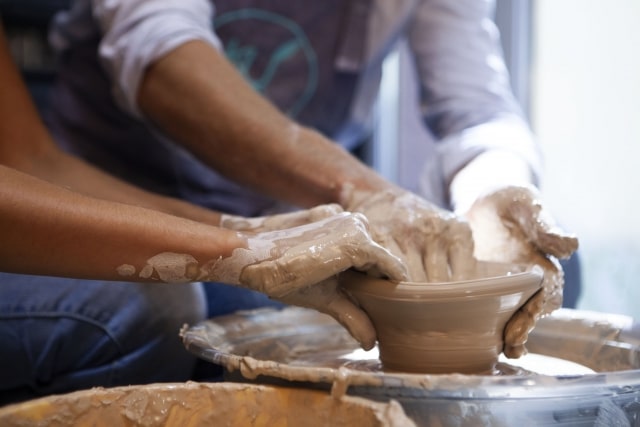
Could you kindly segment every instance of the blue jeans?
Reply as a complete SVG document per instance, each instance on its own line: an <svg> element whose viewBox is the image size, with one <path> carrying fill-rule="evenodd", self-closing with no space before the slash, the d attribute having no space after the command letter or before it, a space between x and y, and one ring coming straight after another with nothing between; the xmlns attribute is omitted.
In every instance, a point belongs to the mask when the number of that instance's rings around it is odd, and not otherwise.
<svg viewBox="0 0 640 427"><path fill-rule="evenodd" d="M207 316L202 284L181 285L105 282L6 274L0 273L0 405L54 393L60 393L97 386L110 386L159 382L184 381L191 378L197 360L183 346L178 334L182 325L199 322Z"/></svg>
<svg viewBox="0 0 640 427"><path fill-rule="evenodd" d="M199 361L184 348L177 333L184 324L194 324L207 318L230 313L238 310L281 305L262 294L231 286L213 283L183 285L106 282L0 273L0 405L56 393L61 393L98 386L111 386L160 382L219 379L221 369L209 362Z"/></svg>
<svg viewBox="0 0 640 427"><path fill-rule="evenodd" d="M204 283L204 287L207 303L207 317L209 318L221 315L229 314L239 310L247 310L265 307L280 308L285 306L281 303L270 299L262 293L228 285L217 283Z"/></svg>

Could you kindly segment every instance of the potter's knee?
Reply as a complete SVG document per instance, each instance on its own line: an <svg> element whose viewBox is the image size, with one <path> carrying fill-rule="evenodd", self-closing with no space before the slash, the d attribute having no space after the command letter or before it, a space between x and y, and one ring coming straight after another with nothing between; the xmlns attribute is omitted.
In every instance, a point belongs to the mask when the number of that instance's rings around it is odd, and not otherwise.
<svg viewBox="0 0 640 427"><path fill-rule="evenodd" d="M190 379L196 359L186 351L179 337L179 330L184 323L192 324L204 319L206 308L201 285L171 285L92 282L43 278L39 279L15 277L7 277L11 280L0 285L0 295L5 303L0 311L0 359L9 362L0 367L0 401L3 395L34 397L40 395L64 392L97 386L109 386L155 382L182 381Z"/></svg>
<svg viewBox="0 0 640 427"><path fill-rule="evenodd" d="M123 357L119 364L122 368L118 374L124 377L118 382L127 383L126 377L137 379L141 381L182 381L189 379L195 363L195 357L186 350L179 336L180 329L186 324L192 325L206 318L206 304L201 285L197 284L181 285L150 284L146 285L137 285L139 291L116 317L121 316L120 321L116 318L110 333L116 338L123 351ZM128 370L127 365L133 366Z"/></svg>

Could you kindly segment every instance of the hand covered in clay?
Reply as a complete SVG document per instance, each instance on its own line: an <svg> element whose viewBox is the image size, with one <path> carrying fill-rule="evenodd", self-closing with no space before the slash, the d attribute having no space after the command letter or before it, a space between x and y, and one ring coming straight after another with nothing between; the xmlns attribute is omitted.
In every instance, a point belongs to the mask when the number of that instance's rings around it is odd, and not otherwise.
<svg viewBox="0 0 640 427"><path fill-rule="evenodd" d="M472 205L467 214L473 233L475 244L475 255L479 260L539 265L545 270L542 289L537 293L519 310L513 315L505 328L505 343L504 352L507 357L518 358L526 352L525 343L538 318L560 307L562 302L563 272L557 258L567 258L578 249L578 241L576 237L569 235L558 228L541 203L538 190L531 186L512 186L502 188L480 198Z"/></svg>
<svg viewBox="0 0 640 427"><path fill-rule="evenodd" d="M474 247L471 230L466 221L448 211L443 210L414 194L403 190L389 190L373 194L369 193L355 193L349 197L348 210L362 212L369 221L374 240L404 261L409 270L409 280L420 282L440 282L458 280L469 277L476 269L476 261L473 255Z"/></svg>
<svg viewBox="0 0 640 427"><path fill-rule="evenodd" d="M343 212L342 206L335 204L326 204L303 210L298 210L293 212L259 217L246 217L227 214L222 214L220 222L220 227L238 231L253 232L261 232L278 230L295 227L314 222L330 217Z"/></svg>
<svg viewBox="0 0 640 427"><path fill-rule="evenodd" d="M375 330L366 314L349 299L338 287L336 275L352 267L361 271L378 276L384 276L396 281L407 280L406 269L400 260L374 241L369 234L367 221L361 214L344 212L328 216L323 219L295 227L247 235L247 248L236 248L231 256L217 260L208 267L207 280L215 280L247 287L286 303L312 308L331 315L343 325L366 350L372 348L376 338Z"/></svg>

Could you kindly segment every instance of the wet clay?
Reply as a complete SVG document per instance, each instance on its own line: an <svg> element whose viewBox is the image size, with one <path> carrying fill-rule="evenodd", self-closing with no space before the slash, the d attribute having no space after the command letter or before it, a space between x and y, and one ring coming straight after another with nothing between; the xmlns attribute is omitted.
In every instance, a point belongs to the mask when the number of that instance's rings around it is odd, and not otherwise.
<svg viewBox="0 0 640 427"><path fill-rule="evenodd" d="M256 239L273 242L274 248L271 252L271 258L263 262L249 264L241 271L240 282L269 295L277 296L287 294L302 286L317 283L351 267L377 275L382 275L396 279L407 278L406 271L398 259L371 240L367 232L367 221L362 215L345 212L319 221L290 229L268 232L259 234Z"/></svg>
<svg viewBox="0 0 640 427"><path fill-rule="evenodd" d="M168 283L190 282L208 280L244 286L276 297L319 282L351 267L396 280L407 279L407 272L401 261L371 239L366 218L359 213L343 212L338 205L324 205L304 211L258 218L246 218L223 216L222 223L229 228L244 230L248 233L238 232L239 240L245 242L245 246L234 249L230 255L206 260L198 259L191 254L168 252L160 253L150 257L138 272L133 264L120 264L115 270L122 276L131 276L137 273L143 279L154 279Z"/></svg>
<svg viewBox="0 0 640 427"><path fill-rule="evenodd" d="M343 208L336 204L329 204L325 205L320 205L307 210L301 210L288 213L259 217L253 217L249 218L245 217L226 214L222 214L220 222L221 227L239 231L259 232L272 231L295 227L314 222L330 217L343 212Z"/></svg>
<svg viewBox="0 0 640 427"><path fill-rule="evenodd" d="M562 302L563 272L558 262L558 258L567 258L578 249L578 241L576 237L565 233L557 227L548 212L544 209L537 190L530 186L512 186L490 193L474 202L467 214L473 233L475 244L474 254L479 260L534 265L539 265L545 270L543 290L528 302L526 306L516 312L506 327L504 354L516 359L526 351L524 346L530 332L539 318L552 312L560 307Z"/></svg>
<svg viewBox="0 0 640 427"><path fill-rule="evenodd" d="M154 427L191 427L224 425L257 426L298 425L302 420L305 426L377 426L410 427L415 425L405 414L398 402L380 403L356 397L333 398L324 392L243 384L215 384L183 383L179 384L159 384L143 386L120 387L108 389L99 388L40 399L20 404L0 408L0 425L31 427L39 426L58 427L84 426L125 427L133 426Z"/></svg>
<svg viewBox="0 0 640 427"><path fill-rule="evenodd" d="M407 279L406 270L400 261L386 250L371 240L367 231L367 222L363 215L345 212L333 214L330 206L307 214L312 216L329 216L314 222L294 227L246 235L246 247L235 248L231 255L201 262L189 254L166 252L158 254L148 259L145 266L138 273L141 278L157 277L161 282L172 283L199 281L214 281L245 286L273 297L278 297L319 282L351 267L377 275L399 280ZM123 276L130 276L136 273L134 265L124 264L117 267L117 272Z"/></svg>
<svg viewBox="0 0 640 427"><path fill-rule="evenodd" d="M373 193L355 190L352 186L346 185L341 189L341 198L349 210L361 212L367 217L374 240L400 258L407 266L409 274L407 280L414 282L440 282L460 280L469 277L475 269L474 246L470 227L465 221L451 212L443 210L412 193L402 190L390 190Z"/></svg>
<svg viewBox="0 0 640 427"><path fill-rule="evenodd" d="M503 348L503 335L504 327L515 311L540 289L542 270L538 268L532 270L507 272L510 266L483 263L484 272L476 271L480 279L448 283L392 283L353 272L347 272L341 275L341 286L366 312L372 320L377 332L381 360L385 368L402 372L433 373L464 373L479 374L492 372Z"/></svg>
<svg viewBox="0 0 640 427"><path fill-rule="evenodd" d="M129 264L122 264L115 269L119 275L125 277L130 277L137 273L140 278L145 279L151 279L166 283L185 283L197 281L203 272L198 262L192 255L186 254L167 252L162 252L148 259L145 265L137 272L136 267Z"/></svg>

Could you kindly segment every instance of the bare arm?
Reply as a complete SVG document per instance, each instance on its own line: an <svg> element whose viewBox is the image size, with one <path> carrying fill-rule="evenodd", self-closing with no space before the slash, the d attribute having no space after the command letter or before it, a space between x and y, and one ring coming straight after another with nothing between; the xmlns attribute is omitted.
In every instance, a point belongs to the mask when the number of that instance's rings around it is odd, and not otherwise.
<svg viewBox="0 0 640 427"><path fill-rule="evenodd" d="M324 203L339 203L346 206L343 194L345 184L371 192L389 188L393 185L386 181L343 149L314 131L297 125L251 88L220 52L204 42L193 41L180 46L150 66L142 82L138 96L140 109L158 126L208 164L228 177L273 196L301 206L311 206ZM190 102L175 102L186 98Z"/></svg>
<svg viewBox="0 0 640 427"><path fill-rule="evenodd" d="M65 154L56 147L40 119L18 72L13 64L0 25L0 79L3 83L3 92L0 103L0 233L2 240L0 251L0 270L20 273L41 274L112 280L142 280L158 280L157 276L126 275L133 271L140 273L151 257L163 252L189 254L199 261L230 255L234 247L247 247L247 240L234 232L133 205L141 205L215 223L219 221L219 216L191 205L145 192L107 175L80 160Z"/></svg>
<svg viewBox="0 0 640 427"><path fill-rule="evenodd" d="M161 253L167 252L192 255L198 263L204 263L213 258L230 255L234 247L247 247L246 239L242 238L235 232L210 226L148 209L91 198L57 186L4 166L0 167L0 233L3 237L3 243L0 248L0 270L10 272L110 280L132 280L136 281L159 280L158 276L143 277L139 274L147 264L149 259Z"/></svg>
<svg viewBox="0 0 640 427"><path fill-rule="evenodd" d="M0 100L0 163L33 176L93 197L146 207L215 225L219 224L220 214L177 200L147 192L109 175L78 158L66 154L55 145L41 120L24 84L9 55L3 32L0 25L0 79L3 83L3 92Z"/></svg>
<svg viewBox="0 0 640 427"><path fill-rule="evenodd" d="M33 156L18 159L18 164L4 163L24 172L44 180L88 196L147 208L205 223L212 225L219 225L221 213L203 208L193 204L147 191L126 182L104 172L81 159L63 152L51 142L44 144L41 150Z"/></svg>

